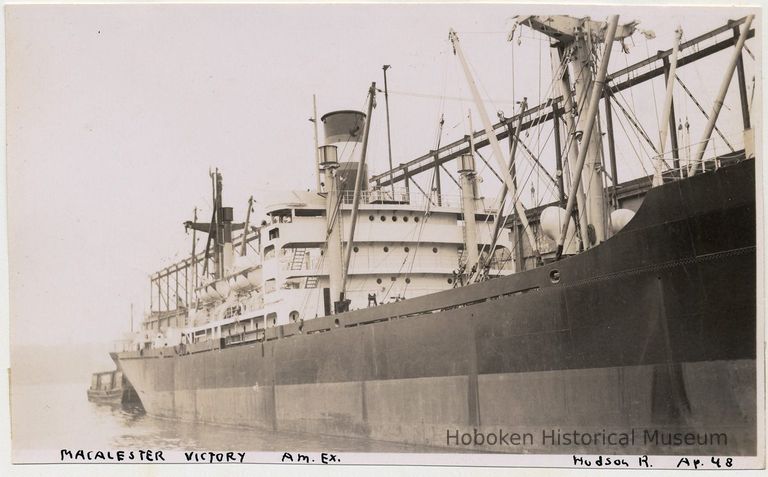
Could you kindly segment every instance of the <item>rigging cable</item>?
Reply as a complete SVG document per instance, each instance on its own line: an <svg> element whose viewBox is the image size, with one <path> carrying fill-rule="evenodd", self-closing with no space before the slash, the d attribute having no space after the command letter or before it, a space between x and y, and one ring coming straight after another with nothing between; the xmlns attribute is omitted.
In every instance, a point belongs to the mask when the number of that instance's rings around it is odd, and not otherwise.
<svg viewBox="0 0 768 477"><path fill-rule="evenodd" d="M557 80L560 76L562 71L564 75L565 68L567 68L567 61L568 55L563 55L556 73L551 80L547 92L546 96L551 98L552 91ZM513 203L520 199L521 195L525 189L527 185L534 168L532 167L526 179L518 188L517 193L513 198L512 204ZM546 114L539 116L529 127L540 127L544 120ZM506 204L506 199L502 204L499 211L496 212L501 218L502 214L505 218L501 219L506 222L506 216L503 212ZM513 252L517 249L519 240L515 240L513 244ZM492 244L496 243L499 237L492 237ZM475 281L479 280L482 274L478 273L479 274L475 277ZM502 263L502 267L498 271L497 275L501 273L504 265ZM493 251L489 249L489 256L493 256ZM547 138L547 143L551 135L551 131ZM518 133L518 141L522 142L522 141ZM554 103L550 98L547 103ZM502 226L499 230L499 234L503 228ZM583 101L580 107L583 108ZM534 162L538 164L538 160ZM482 252L485 247L480 251Z"/></svg>
<svg viewBox="0 0 768 477"><path fill-rule="evenodd" d="M661 131L661 126L659 122L659 115L656 95L655 92L655 82L652 80L650 80L652 93L654 109L657 126L657 131ZM650 52L648 45L648 36L645 36L645 41L646 57L649 58L651 57ZM661 145L662 149L666 145ZM649 72L651 66L649 63Z"/></svg>
<svg viewBox="0 0 768 477"><path fill-rule="evenodd" d="M709 120L709 115L704 109L698 101L693 94L677 75L675 75L675 78L702 114L704 115L705 119ZM727 144L731 151L731 152L735 152L734 148L726 138L720 129L715 125L714 128L723 141ZM754 94L754 88L753 91Z"/></svg>

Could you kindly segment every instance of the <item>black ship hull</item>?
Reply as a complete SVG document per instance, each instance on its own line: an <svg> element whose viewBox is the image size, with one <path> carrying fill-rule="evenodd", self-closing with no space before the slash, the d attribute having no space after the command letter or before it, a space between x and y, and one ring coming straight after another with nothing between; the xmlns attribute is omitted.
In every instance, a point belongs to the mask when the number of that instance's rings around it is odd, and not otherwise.
<svg viewBox="0 0 768 477"><path fill-rule="evenodd" d="M231 346L219 341L201 345L121 353L116 357L149 414L187 420L376 439L465 450L552 453L679 453L748 455L756 453L756 249L754 161L750 160L650 190L634 219L620 233L585 253L518 274L405 301L268 329L263 339ZM497 442L506 432L523 437L514 444ZM574 439L574 432L591 435L589 441ZM625 433L632 441L616 440Z"/></svg>

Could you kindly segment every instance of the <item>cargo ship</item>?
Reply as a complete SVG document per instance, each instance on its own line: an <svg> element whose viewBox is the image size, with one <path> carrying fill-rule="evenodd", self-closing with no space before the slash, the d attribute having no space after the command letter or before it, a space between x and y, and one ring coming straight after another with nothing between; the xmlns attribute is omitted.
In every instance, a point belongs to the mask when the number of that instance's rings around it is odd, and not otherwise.
<svg viewBox="0 0 768 477"><path fill-rule="evenodd" d="M755 142L745 101L743 148L723 155L706 154L725 91L717 97L702 141L686 148L677 146L674 114L666 104L661 114L672 122L662 137L653 175L618 184L611 129L607 131L611 175L602 166L602 126L595 116L601 99L608 105L618 92L640 81L635 71L643 66L655 77L720 50L731 49L731 58L721 72L726 89L736 69L743 88L742 47L754 34L749 16L673 47L633 68L607 74L611 45L632 35L636 25L561 16L518 18L516 25L548 34L560 56L553 66L555 91L547 102L491 125L455 31L449 36L474 98L484 128L381 174L368 177L366 153L376 86L370 88L366 111L334 111L320 118L326 135L316 154L317 190L288 192L265 207L268 219L253 225L250 200L243 223L235 223L233 208L223 206L223 176L212 171L213 204L210 222L185 222L194 237L190 256L151 275L152 308L129 347L111 355L135 389L147 414L183 420L435 446L436 451L466 450L519 453L615 453L753 455L757 452ZM558 203L525 209L520 199L514 158L524 146L519 132L546 120L555 124ZM484 146L491 146L503 191L499 202L478 197L476 159ZM461 194L455 198L440 192L440 169L455 162ZM431 189L424 190L411 176L424 171L432 172ZM208 235L205 250L194 250L196 233ZM509 433L523 437L513 445L496 442ZM498 141L509 139L509 153L502 152ZM357 156L339 160L345 150L356 150ZM673 146L665 156L666 134ZM602 55L590 54L602 43Z"/></svg>

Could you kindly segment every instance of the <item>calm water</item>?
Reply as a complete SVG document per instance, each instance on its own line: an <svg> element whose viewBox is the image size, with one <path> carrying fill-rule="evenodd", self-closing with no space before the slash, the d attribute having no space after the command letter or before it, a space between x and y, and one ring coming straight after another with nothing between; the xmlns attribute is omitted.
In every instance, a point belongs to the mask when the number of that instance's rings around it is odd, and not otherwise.
<svg viewBox="0 0 768 477"><path fill-rule="evenodd" d="M146 415L140 406L95 404L88 401L86 395L88 383L70 384L13 386L11 393L12 415L12 444L15 461L29 461L30 452L34 452L34 461L58 461L60 449L129 449L237 451L318 451L362 452L435 452L435 448L429 448L363 440L267 431L205 424L188 423L156 418Z"/></svg>

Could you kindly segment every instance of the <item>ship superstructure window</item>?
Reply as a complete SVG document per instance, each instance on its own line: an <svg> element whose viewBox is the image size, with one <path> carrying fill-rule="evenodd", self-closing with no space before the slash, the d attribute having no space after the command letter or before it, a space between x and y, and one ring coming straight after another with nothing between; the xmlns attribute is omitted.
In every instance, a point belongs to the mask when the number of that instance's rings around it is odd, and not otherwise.
<svg viewBox="0 0 768 477"><path fill-rule="evenodd" d="M404 247L404 249L405 253L409 253L409 249L410 250L408 246Z"/></svg>
<svg viewBox="0 0 768 477"><path fill-rule="evenodd" d="M292 223L292 214L290 209L285 209L283 210L275 211L270 213L271 222L272 224L279 223Z"/></svg>
<svg viewBox="0 0 768 477"><path fill-rule="evenodd" d="M386 221L386 217L382 215L380 218L382 222Z"/></svg>
<svg viewBox="0 0 768 477"><path fill-rule="evenodd" d="M294 310L289 313L289 318L291 322L295 322L298 320L299 316L299 312Z"/></svg>
<svg viewBox="0 0 768 477"><path fill-rule="evenodd" d="M374 217L373 215L369 215L369 219L370 221L374 221Z"/></svg>
<svg viewBox="0 0 768 477"><path fill-rule="evenodd" d="M397 217L393 215L392 218L393 223L395 221L397 221Z"/></svg>
<svg viewBox="0 0 768 477"><path fill-rule="evenodd" d="M264 248L264 258L265 260L270 259L275 257L275 249L274 245L270 245Z"/></svg>
<svg viewBox="0 0 768 477"><path fill-rule="evenodd" d="M384 248L383 246L383 250L385 253L389 252L389 249L386 245Z"/></svg>
<svg viewBox="0 0 768 477"><path fill-rule="evenodd" d="M409 218L406 216L404 216L403 219L404 222L408 222Z"/></svg>
<svg viewBox="0 0 768 477"><path fill-rule="evenodd" d="M265 293L270 293L275 291L276 289L276 283L275 279L270 279L265 281L264 289Z"/></svg>
<svg viewBox="0 0 768 477"><path fill-rule="evenodd" d="M414 217L414 221L417 222L419 222L420 218L419 220L419 217Z"/></svg>
<svg viewBox="0 0 768 477"><path fill-rule="evenodd" d="M275 326L276 324L277 314L274 312L267 314L267 326Z"/></svg>
<svg viewBox="0 0 768 477"><path fill-rule="evenodd" d="M277 238L279 238L279 228L274 228L269 231L269 240L273 240Z"/></svg>
<svg viewBox="0 0 768 477"><path fill-rule="evenodd" d="M377 284L381 284L382 283L382 279L381 278L377 278L376 281Z"/></svg>
<svg viewBox="0 0 768 477"><path fill-rule="evenodd" d="M411 279L409 278L405 278L405 282L406 284L410 284L411 283Z"/></svg>
<svg viewBox="0 0 768 477"><path fill-rule="evenodd" d="M319 217L324 215L324 210L318 209L296 209L294 212L296 217Z"/></svg>
<svg viewBox="0 0 768 477"><path fill-rule="evenodd" d="M438 249L437 247L433 247L432 249L433 253L436 253L434 254L438 253Z"/></svg>
<svg viewBox="0 0 768 477"><path fill-rule="evenodd" d="M356 245L354 248L353 246L353 250L355 253L359 252L359 249Z"/></svg>

